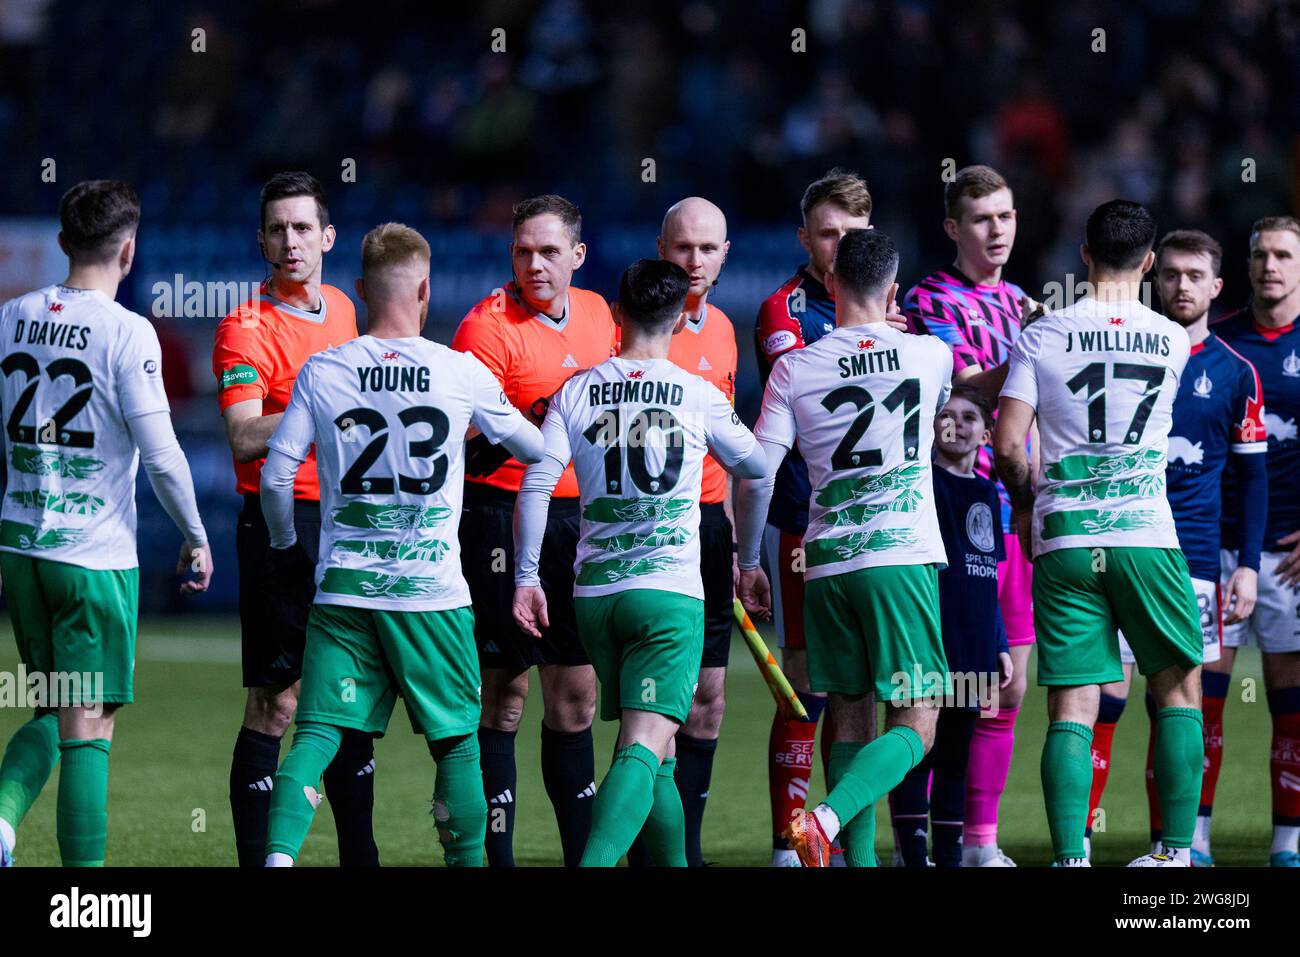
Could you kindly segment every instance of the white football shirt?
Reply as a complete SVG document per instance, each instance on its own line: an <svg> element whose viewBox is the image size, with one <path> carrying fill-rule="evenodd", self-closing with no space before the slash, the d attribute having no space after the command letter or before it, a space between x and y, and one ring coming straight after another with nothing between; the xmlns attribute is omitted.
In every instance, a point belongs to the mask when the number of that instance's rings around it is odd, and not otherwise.
<svg viewBox="0 0 1300 957"><path fill-rule="evenodd" d="M170 410L163 386L159 340L150 322L99 292L52 285L0 305L0 341L2 345L0 407L3 411L7 484L0 521L0 549L100 570L137 568L135 488L139 454L126 425L133 417Z"/></svg>
<svg viewBox="0 0 1300 957"><path fill-rule="evenodd" d="M950 394L953 361L950 349L939 338L901 333L882 323L837 328L811 345L779 357L768 380L755 433L759 440L789 449L796 443L808 467L811 489L809 522L803 541L806 580L877 566L948 563L935 511L931 457L934 418Z"/></svg>
<svg viewBox="0 0 1300 957"><path fill-rule="evenodd" d="M311 357L299 373L289 405L267 446L302 462L315 443L320 487L322 522L315 602L396 611L433 611L463 607L472 601L461 569L458 529L462 509L465 435L471 423L494 443L510 438L525 420L504 395L497 380L477 358L423 338L381 339L366 335Z"/></svg>
<svg viewBox="0 0 1300 957"><path fill-rule="evenodd" d="M751 455L756 440L739 419L727 398L714 386L665 359L648 360L613 358L568 380L550 406L542 430L547 456L564 465L572 458L580 492L581 534L575 565L575 597L599 596L632 589L659 589L703 599L698 533L703 462L709 451L727 469Z"/></svg>
<svg viewBox="0 0 1300 957"><path fill-rule="evenodd" d="M1179 548L1175 525L1166 496L1165 469L1173 403L1191 347L1184 328L1135 301L1108 302L1087 298L1035 322L1022 332L1013 349L1008 375L1001 394L1023 401L1036 409L1041 437L1042 471L1035 497L1033 521L1033 555L1068 547L1126 546Z"/></svg>

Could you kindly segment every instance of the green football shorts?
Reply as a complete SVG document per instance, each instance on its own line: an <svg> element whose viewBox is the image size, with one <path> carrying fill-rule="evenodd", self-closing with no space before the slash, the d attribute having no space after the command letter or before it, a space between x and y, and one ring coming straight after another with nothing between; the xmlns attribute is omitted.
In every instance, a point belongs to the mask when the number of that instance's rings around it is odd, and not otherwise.
<svg viewBox="0 0 1300 957"><path fill-rule="evenodd" d="M413 730L431 741L474 733L480 720L480 676L473 634L473 614L470 606L437 612L397 612L348 606L314 604L309 617L297 718L299 723L310 721L382 735L386 731L398 694L404 699Z"/></svg>
<svg viewBox="0 0 1300 957"><path fill-rule="evenodd" d="M805 635L811 690L854 696L875 692L879 700L903 703L918 698L942 696L952 687L942 643L939 609L937 567L933 564L876 566L806 581L803 603Z"/></svg>
<svg viewBox="0 0 1300 957"><path fill-rule="evenodd" d="M601 718L608 721L618 720L624 708L663 714L682 724L690 711L698 678L703 651L704 607L703 600L657 589L632 589L603 596L574 598L579 637L593 665L601 687Z"/></svg>
<svg viewBox="0 0 1300 957"><path fill-rule="evenodd" d="M1180 549L1140 547L1075 547L1050 551L1034 559L1032 592L1038 649L1038 682L1042 685L1078 686L1119 681L1124 678L1116 630L1123 630L1141 673L1150 676L1171 666L1194 667L1202 663L1202 640L1198 605L1185 558Z"/></svg>
<svg viewBox="0 0 1300 957"><path fill-rule="evenodd" d="M133 677L138 614L138 569L94 570L67 563L0 551L0 572L21 660L30 674L44 673L49 693L39 706L92 706L98 704L125 704L133 701Z"/></svg>

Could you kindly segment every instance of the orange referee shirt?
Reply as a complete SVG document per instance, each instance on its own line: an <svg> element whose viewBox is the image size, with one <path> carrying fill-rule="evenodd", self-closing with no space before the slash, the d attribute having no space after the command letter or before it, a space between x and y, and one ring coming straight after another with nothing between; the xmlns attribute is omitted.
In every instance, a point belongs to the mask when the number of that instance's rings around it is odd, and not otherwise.
<svg viewBox="0 0 1300 957"><path fill-rule="evenodd" d="M461 322L450 345L455 350L472 353L494 373L507 397L521 412L539 424L544 417L550 398L574 374L602 363L615 354L615 329L608 305L599 294L570 286L565 316L558 322L526 306L513 282L475 305ZM512 457L491 474L483 477L466 477L466 482L479 482L515 493L519 491L525 466ZM557 483L554 498L574 498L579 493L571 462Z"/></svg>
<svg viewBox="0 0 1300 957"><path fill-rule="evenodd" d="M682 330L673 336L668 358L684 370L703 378L721 391L734 405L737 364L737 347L733 324L723 311L707 302L705 315L698 323L688 320ZM701 491L701 503L719 503L725 500L727 480L725 471L710 454L704 461Z"/></svg>
<svg viewBox="0 0 1300 957"><path fill-rule="evenodd" d="M242 400L261 399L263 416L285 411L299 370L312 355L358 337L354 305L337 287L320 285L321 309L317 314L283 303L270 295L264 282L258 296L244 303L223 318L216 329L212 368L218 383L218 400L221 411ZM320 496L314 448L297 473L294 486L294 498L318 501ZM264 459L246 463L234 462L238 494L258 494L260 487L260 473Z"/></svg>

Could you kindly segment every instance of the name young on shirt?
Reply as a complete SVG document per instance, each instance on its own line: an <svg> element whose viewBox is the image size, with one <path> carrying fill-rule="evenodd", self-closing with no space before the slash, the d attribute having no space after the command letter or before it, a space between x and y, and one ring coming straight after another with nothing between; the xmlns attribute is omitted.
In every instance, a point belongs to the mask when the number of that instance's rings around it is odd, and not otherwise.
<svg viewBox="0 0 1300 957"><path fill-rule="evenodd" d="M428 392L430 388L430 369L426 366L374 366L356 368L361 392Z"/></svg>
<svg viewBox="0 0 1300 957"><path fill-rule="evenodd" d="M14 343L25 343L31 345L46 345L86 350L90 328L74 324L34 320L30 321L18 319L15 326Z"/></svg>
<svg viewBox="0 0 1300 957"><path fill-rule="evenodd" d="M862 352L849 356L843 356L838 359L841 379L888 371L899 371L901 367L897 349L890 349L882 352Z"/></svg>
<svg viewBox="0 0 1300 957"><path fill-rule="evenodd" d="M1077 332L1077 351L1093 351L1100 352L1123 351L1169 357L1170 351L1169 337L1158 333L1105 330L1088 330ZM1076 351L1076 333L1071 331L1067 333L1067 352Z"/></svg>

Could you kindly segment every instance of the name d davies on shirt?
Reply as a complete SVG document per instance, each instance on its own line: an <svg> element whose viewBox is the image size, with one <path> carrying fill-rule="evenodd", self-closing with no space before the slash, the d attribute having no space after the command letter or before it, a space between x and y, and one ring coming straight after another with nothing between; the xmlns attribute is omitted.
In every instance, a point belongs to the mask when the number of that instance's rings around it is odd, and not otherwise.
<svg viewBox="0 0 1300 957"><path fill-rule="evenodd" d="M15 322L15 331L13 342L17 344L45 345L86 350L91 329L81 325L51 321L28 321L20 319Z"/></svg>

